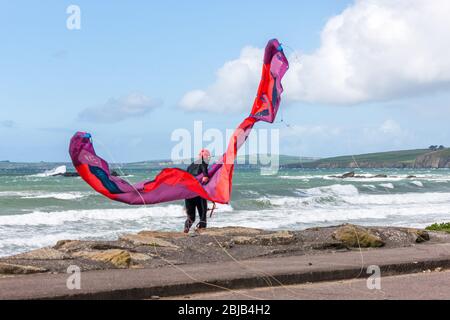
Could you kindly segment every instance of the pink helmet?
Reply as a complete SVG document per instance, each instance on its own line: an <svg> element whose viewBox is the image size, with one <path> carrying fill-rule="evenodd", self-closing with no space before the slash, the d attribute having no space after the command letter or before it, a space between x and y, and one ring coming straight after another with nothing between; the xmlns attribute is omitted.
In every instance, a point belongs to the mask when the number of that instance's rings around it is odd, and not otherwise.
<svg viewBox="0 0 450 320"><path fill-rule="evenodd" d="M199 153L198 157L204 159L208 159L212 156L211 155L210 151L206 149L202 149Z"/></svg>

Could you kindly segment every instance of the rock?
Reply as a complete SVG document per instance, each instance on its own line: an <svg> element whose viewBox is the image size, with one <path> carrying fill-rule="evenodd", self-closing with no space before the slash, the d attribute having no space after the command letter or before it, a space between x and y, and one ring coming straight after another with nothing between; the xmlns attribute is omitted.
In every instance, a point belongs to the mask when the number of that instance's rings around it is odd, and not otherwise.
<svg viewBox="0 0 450 320"><path fill-rule="evenodd" d="M232 242L237 245L247 245L256 244L256 240L257 241L255 237L241 236L236 236L231 239Z"/></svg>
<svg viewBox="0 0 450 320"><path fill-rule="evenodd" d="M233 237L229 243L240 245L261 245L265 246L278 245L285 245L290 244L295 241L294 235L287 231L281 231L279 232L261 235L251 236L237 236Z"/></svg>
<svg viewBox="0 0 450 320"><path fill-rule="evenodd" d="M67 172L63 174L60 174L64 177L77 177L80 175L76 172Z"/></svg>
<svg viewBox="0 0 450 320"><path fill-rule="evenodd" d="M142 231L137 234L147 237L157 238L168 239L174 239L185 238L186 236L186 234L182 232L173 232L153 231Z"/></svg>
<svg viewBox="0 0 450 320"><path fill-rule="evenodd" d="M73 253L73 256L102 262L110 263L119 268L129 268L131 260L131 256L129 252L124 250L114 249L110 250L100 251L82 251Z"/></svg>
<svg viewBox="0 0 450 320"><path fill-rule="evenodd" d="M374 178L385 178L389 177L385 174L378 174L374 176L372 177Z"/></svg>
<svg viewBox="0 0 450 320"><path fill-rule="evenodd" d="M132 252L130 252L130 256L132 261L141 262L149 261L149 260L153 259L153 257L149 255L140 253Z"/></svg>
<svg viewBox="0 0 450 320"><path fill-rule="evenodd" d="M372 247L381 247L385 244L383 240L378 236L372 233L368 230L364 228L358 226L350 225L344 225L338 229L333 233L333 237L338 240L345 244L346 246L355 248L360 246L365 248Z"/></svg>
<svg viewBox="0 0 450 320"><path fill-rule="evenodd" d="M417 178L417 177L413 175L409 175L405 178L409 179L413 179Z"/></svg>
<svg viewBox="0 0 450 320"><path fill-rule="evenodd" d="M9 259L33 260L61 260L70 259L70 256L64 253L52 248L43 248L41 249L33 250L29 252L24 253L13 256Z"/></svg>
<svg viewBox="0 0 450 320"><path fill-rule="evenodd" d="M441 272L443 270L442 267L437 267L437 269L436 267L434 271L437 272Z"/></svg>
<svg viewBox="0 0 450 320"><path fill-rule="evenodd" d="M120 240L129 242L136 246L152 246L169 248L174 249L178 249L179 247L169 242L156 237L150 236L148 236L144 234L128 234L120 236Z"/></svg>
<svg viewBox="0 0 450 320"><path fill-rule="evenodd" d="M253 228L237 227L225 227L223 228L209 228L202 232L203 235L220 236L232 236L245 235L243 236L255 235L263 233L263 230Z"/></svg>
<svg viewBox="0 0 450 320"><path fill-rule="evenodd" d="M428 232L424 230L416 229L408 229L407 231L415 237L415 241L416 243L420 243L425 242L430 240L430 236Z"/></svg>
<svg viewBox="0 0 450 320"><path fill-rule="evenodd" d="M351 172L349 172L342 175L341 178L345 179L346 178L354 177L355 176L355 172L353 171Z"/></svg>
<svg viewBox="0 0 450 320"><path fill-rule="evenodd" d="M61 240L56 243L56 245L52 248L58 250L71 251L71 249L81 243L81 241L77 240Z"/></svg>
<svg viewBox="0 0 450 320"><path fill-rule="evenodd" d="M265 235L260 235L256 236L256 237L261 245L285 245L290 244L295 241L295 239L294 235L287 231L281 231L279 232L273 233Z"/></svg>
<svg viewBox="0 0 450 320"><path fill-rule="evenodd" d="M36 267L32 266L20 265L5 263L0 263L0 274L27 274L40 273L47 272L48 270L44 268Z"/></svg>

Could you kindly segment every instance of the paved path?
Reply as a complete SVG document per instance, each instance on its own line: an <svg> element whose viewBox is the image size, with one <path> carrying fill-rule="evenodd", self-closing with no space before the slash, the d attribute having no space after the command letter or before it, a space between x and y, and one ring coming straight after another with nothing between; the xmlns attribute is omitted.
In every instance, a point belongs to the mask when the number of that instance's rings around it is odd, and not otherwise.
<svg viewBox="0 0 450 320"><path fill-rule="evenodd" d="M427 300L434 299L450 299L450 271L443 272L419 273L407 275L391 276L381 278L381 290L369 290L365 279L350 280L294 285L283 287L272 287L243 290L229 291L225 292L196 294L193 295L173 297L169 299L203 300L207 299L212 300L267 299L278 300L343 300L362 299L366 300L377 299Z"/></svg>
<svg viewBox="0 0 450 320"><path fill-rule="evenodd" d="M237 262L233 261L209 264L187 265L154 269L137 269L92 271L81 273L81 290L68 290L66 284L68 274L41 274L0 278L0 299L72 298L95 299L140 299L152 296L171 296L216 291L220 288L241 289L266 287L270 284L297 284L310 282L329 281L367 277L366 270L367 266L380 265L383 276L416 272L437 267L450 267L450 244L421 244L413 247L389 249L377 249L361 252L357 251L307 256L296 256L276 258L263 258Z"/></svg>

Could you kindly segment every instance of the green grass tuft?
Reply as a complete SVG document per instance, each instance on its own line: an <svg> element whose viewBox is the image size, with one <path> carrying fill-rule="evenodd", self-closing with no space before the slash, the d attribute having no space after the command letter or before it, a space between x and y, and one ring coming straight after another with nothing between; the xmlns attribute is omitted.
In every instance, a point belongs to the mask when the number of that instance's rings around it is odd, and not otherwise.
<svg viewBox="0 0 450 320"><path fill-rule="evenodd" d="M426 230L433 231L441 231L445 232L450 233L450 222L448 223L436 223L431 225L427 227L426 226Z"/></svg>

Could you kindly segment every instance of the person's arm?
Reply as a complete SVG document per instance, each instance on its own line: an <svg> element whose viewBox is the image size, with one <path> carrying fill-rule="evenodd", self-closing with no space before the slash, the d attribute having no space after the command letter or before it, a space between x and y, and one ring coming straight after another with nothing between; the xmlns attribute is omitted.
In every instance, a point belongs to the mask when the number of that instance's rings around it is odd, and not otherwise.
<svg viewBox="0 0 450 320"><path fill-rule="evenodd" d="M208 164L202 161L201 167L200 167L204 177L208 177L209 179Z"/></svg>
<svg viewBox="0 0 450 320"><path fill-rule="evenodd" d="M200 169L203 174L202 183L206 184L209 180L208 165L208 164L203 161L202 162L201 166L200 164Z"/></svg>

